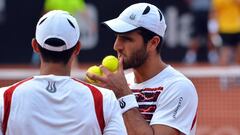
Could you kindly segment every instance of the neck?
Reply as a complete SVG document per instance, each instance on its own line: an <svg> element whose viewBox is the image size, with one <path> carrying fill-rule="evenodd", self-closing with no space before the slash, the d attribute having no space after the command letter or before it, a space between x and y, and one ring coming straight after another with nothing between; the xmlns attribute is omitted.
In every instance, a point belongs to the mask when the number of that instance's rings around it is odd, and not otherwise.
<svg viewBox="0 0 240 135"><path fill-rule="evenodd" d="M135 81L136 83L140 83L148 80L155 76L159 73L165 68L166 68L167 65L162 61L160 57L156 57L154 58L150 58L141 66L137 68L134 68L133 70L135 77Z"/></svg>
<svg viewBox="0 0 240 135"><path fill-rule="evenodd" d="M47 75L51 74L59 76L70 76L71 66L68 65L70 64L64 65L61 63L50 63L42 62L40 68L40 75Z"/></svg>

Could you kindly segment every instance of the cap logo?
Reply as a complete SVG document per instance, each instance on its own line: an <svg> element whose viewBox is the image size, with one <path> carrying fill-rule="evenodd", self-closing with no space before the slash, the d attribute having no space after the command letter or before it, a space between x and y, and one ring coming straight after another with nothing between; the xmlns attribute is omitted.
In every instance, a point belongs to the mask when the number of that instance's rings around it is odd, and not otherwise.
<svg viewBox="0 0 240 135"><path fill-rule="evenodd" d="M47 18L47 17L43 19L39 24L39 25L43 23Z"/></svg>
<svg viewBox="0 0 240 135"><path fill-rule="evenodd" d="M75 29L75 27L72 22L68 19L67 19L70 25Z"/></svg>
<svg viewBox="0 0 240 135"><path fill-rule="evenodd" d="M160 17L160 21L162 21L162 17L163 19L161 11L159 10L158 10Z"/></svg>
<svg viewBox="0 0 240 135"><path fill-rule="evenodd" d="M136 16L135 14L131 14L130 17L131 20L135 20Z"/></svg>
<svg viewBox="0 0 240 135"><path fill-rule="evenodd" d="M149 14L150 9L150 8L151 7L147 6L142 14L143 15L147 14L148 12Z"/></svg>

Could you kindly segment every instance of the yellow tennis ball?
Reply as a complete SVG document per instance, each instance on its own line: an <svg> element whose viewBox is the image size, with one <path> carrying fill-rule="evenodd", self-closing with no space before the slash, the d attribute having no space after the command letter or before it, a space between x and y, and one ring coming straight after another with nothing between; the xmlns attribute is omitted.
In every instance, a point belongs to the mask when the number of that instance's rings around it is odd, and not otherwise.
<svg viewBox="0 0 240 135"><path fill-rule="evenodd" d="M87 69L87 72L93 74L101 76L103 74L100 68L101 67L99 67L95 65L90 67ZM91 83L97 82L96 81L91 79L86 76L87 81L89 81Z"/></svg>
<svg viewBox="0 0 240 135"><path fill-rule="evenodd" d="M118 60L115 56L111 55L107 56L102 60L102 65L112 72L116 71L117 70L119 65L117 64L119 64Z"/></svg>

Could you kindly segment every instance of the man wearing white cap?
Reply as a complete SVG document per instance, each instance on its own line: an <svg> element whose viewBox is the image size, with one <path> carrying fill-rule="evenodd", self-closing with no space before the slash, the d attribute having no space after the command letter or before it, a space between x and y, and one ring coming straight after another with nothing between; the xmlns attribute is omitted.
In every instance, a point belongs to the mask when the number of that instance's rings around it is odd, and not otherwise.
<svg viewBox="0 0 240 135"><path fill-rule="evenodd" d="M88 84L76 79L70 77L70 71L73 59L77 56L80 50L80 45L79 38L80 34L78 25L75 19L68 12L57 10L49 12L42 17L37 24L36 31L36 39L32 39L32 46L34 51L40 55L41 60L40 75L32 77L16 83L8 87L0 88L0 124L2 131L0 135L102 135L118 135L116 134L127 135L126 130L118 102L113 92L109 90Z"/></svg>
<svg viewBox="0 0 240 135"><path fill-rule="evenodd" d="M97 80L97 85L108 88L113 90L119 101L123 116L127 129L129 135L194 135L196 128L196 117L198 101L198 97L193 83L182 74L169 65L163 62L160 56L160 50L163 42L163 38L166 30L166 26L164 17L161 11L154 5L146 3L138 3L127 8L116 18L103 23L116 33L116 39L114 45L114 50L117 51L119 60L119 66L117 71L113 73L108 70L102 65L101 69L105 75L104 76L100 76L88 73L89 78ZM132 68L132 72L124 75L124 69L128 69Z"/></svg>

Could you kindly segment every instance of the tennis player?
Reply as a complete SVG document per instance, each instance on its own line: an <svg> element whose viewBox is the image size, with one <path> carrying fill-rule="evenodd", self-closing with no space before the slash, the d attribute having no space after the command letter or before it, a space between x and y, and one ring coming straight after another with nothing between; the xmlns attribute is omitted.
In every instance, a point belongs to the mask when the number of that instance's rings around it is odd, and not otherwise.
<svg viewBox="0 0 240 135"><path fill-rule="evenodd" d="M109 90L91 85L70 77L71 67L73 59L77 56L80 50L80 45L79 38L80 34L79 27L75 19L68 12L57 10L49 12L42 17L37 24L36 29L36 36L32 41L33 50L40 55L41 60L40 75L31 77L16 83L8 87L0 88L0 122L1 130L0 135L103 135L127 135L126 130L118 102L113 92Z"/></svg>
<svg viewBox="0 0 240 135"><path fill-rule="evenodd" d="M108 88L113 90L119 100L127 130L129 135L194 135L196 131L196 117L198 102L198 98L196 90L192 82L181 73L161 60L160 52L163 42L163 38L167 27L162 12L154 5L146 3L138 3L132 5L124 10L117 18L105 22L103 23L116 33L116 39L114 45L114 50L118 53L119 63L119 67L117 71L113 73L108 70L102 65L101 69L105 75L103 76L99 76L89 73L87 74L89 78L98 80L97 85ZM129 69L132 68L132 72L124 75L124 69Z"/></svg>

